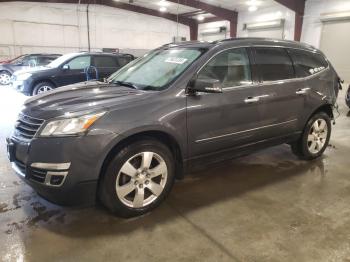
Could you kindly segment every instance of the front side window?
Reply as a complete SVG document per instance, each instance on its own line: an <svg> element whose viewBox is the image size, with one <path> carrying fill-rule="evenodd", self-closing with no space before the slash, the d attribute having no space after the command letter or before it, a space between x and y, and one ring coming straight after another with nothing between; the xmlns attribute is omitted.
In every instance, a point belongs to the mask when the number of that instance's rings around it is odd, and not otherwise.
<svg viewBox="0 0 350 262"><path fill-rule="evenodd" d="M263 81L273 81L289 79L294 78L294 70L292 62L286 51L282 48L259 48L254 49L256 50L256 64L258 65L262 80Z"/></svg>
<svg viewBox="0 0 350 262"><path fill-rule="evenodd" d="M168 49L157 50L150 53L139 59L133 61L112 75L108 80L110 82L120 84L128 85L141 90L152 90L156 91L163 90L192 64L204 51L203 49L195 48L172 48Z"/></svg>
<svg viewBox="0 0 350 262"><path fill-rule="evenodd" d="M198 74L198 79L214 79L219 80L223 88L226 88L251 84L252 82L249 58L245 48L238 48L236 49L232 49L222 52L217 55L206 64L201 70Z"/></svg>
<svg viewBox="0 0 350 262"><path fill-rule="evenodd" d="M313 53L306 51L294 49L289 49L288 51L293 60L296 73L297 77L306 77L314 74L326 68L328 65L326 61L323 57L323 56L317 53Z"/></svg>
<svg viewBox="0 0 350 262"><path fill-rule="evenodd" d="M74 70L85 69L85 68L90 66L91 64L91 57L89 56L81 56L73 59L69 62L67 64L71 70Z"/></svg>

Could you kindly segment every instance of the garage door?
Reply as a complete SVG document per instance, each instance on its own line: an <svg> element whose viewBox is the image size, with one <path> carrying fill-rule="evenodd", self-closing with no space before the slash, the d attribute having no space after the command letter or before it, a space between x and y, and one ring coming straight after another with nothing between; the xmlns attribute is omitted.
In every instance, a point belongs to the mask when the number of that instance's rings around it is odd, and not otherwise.
<svg viewBox="0 0 350 262"><path fill-rule="evenodd" d="M261 29L253 30L249 29L248 32L248 37L260 37L269 38L282 39L283 37L283 28L270 28L268 29Z"/></svg>
<svg viewBox="0 0 350 262"><path fill-rule="evenodd" d="M350 44L350 21L340 21L338 22L324 22L322 32L320 45L320 49L324 52L333 65L340 76L343 79L347 82L350 82L350 50L349 52Z"/></svg>

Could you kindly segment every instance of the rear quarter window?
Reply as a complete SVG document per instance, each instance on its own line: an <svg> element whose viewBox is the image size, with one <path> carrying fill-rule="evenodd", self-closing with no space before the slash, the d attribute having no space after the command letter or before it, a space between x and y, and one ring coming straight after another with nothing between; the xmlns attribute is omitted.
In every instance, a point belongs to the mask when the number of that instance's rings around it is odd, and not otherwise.
<svg viewBox="0 0 350 262"><path fill-rule="evenodd" d="M305 77L310 76L323 70L328 67L328 64L324 57L320 54L302 50L293 49L289 49L288 51L293 61L297 77Z"/></svg>
<svg viewBox="0 0 350 262"><path fill-rule="evenodd" d="M259 69L261 81L276 81L281 80L290 79L295 77L292 61L289 56L286 50L282 48L268 47L256 47L255 50L255 57L256 63Z"/></svg>

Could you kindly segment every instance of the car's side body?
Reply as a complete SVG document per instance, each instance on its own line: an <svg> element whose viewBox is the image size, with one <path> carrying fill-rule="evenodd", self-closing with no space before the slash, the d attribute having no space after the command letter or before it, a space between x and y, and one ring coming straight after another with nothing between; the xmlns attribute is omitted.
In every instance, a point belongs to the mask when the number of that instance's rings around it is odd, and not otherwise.
<svg viewBox="0 0 350 262"><path fill-rule="evenodd" d="M88 133L82 136L44 138L35 136L26 141L16 134L11 138L16 144L14 167L26 177L26 181L42 195L51 200L60 203L84 202L94 200L100 177L109 161L122 147L143 137L152 137L166 144L173 152L177 166L177 176L181 177L189 169L227 159L278 144L293 142L298 139L310 117L317 111L324 111L332 119L332 108L336 100L337 75L331 65L324 57L322 53L312 47L293 42L261 39L239 39L214 43L187 43L161 48L202 48L207 50L177 78L167 89L157 92L150 92L112 86L107 83L88 83L65 87L27 102L22 113L30 117L31 121L54 119L61 117L66 113L100 111L108 112L92 126ZM249 84L224 88L222 93L189 93L189 84L209 62L221 53L237 49L243 49L249 59L248 66L251 72ZM277 79L273 81L263 81L263 68L257 62L259 48L269 48L278 49L283 58L291 63L287 65L289 69L293 68L293 75L288 79ZM32 179L33 163L69 163L69 169L63 171L68 173L62 186L49 186ZM326 64L315 67L310 75L303 77L297 77L294 64L289 50L299 50L320 56ZM280 72L275 68L271 72ZM40 132L42 125L36 132Z"/></svg>

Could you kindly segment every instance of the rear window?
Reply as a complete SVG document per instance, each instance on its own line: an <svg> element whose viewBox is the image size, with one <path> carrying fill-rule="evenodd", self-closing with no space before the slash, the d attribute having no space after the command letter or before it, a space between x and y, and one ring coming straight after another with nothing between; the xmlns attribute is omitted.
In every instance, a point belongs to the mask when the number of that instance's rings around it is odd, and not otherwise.
<svg viewBox="0 0 350 262"><path fill-rule="evenodd" d="M314 74L328 67L327 61L325 59L322 55L318 53L314 53L306 51L293 49L289 49L288 51L293 60L297 78L298 77L306 77Z"/></svg>
<svg viewBox="0 0 350 262"><path fill-rule="evenodd" d="M262 81L274 81L294 78L294 70L292 62L285 49L279 48L256 48L256 64L258 65L260 72Z"/></svg>
<svg viewBox="0 0 350 262"><path fill-rule="evenodd" d="M109 67L114 68L118 67L117 61L115 57L107 56L95 56L94 59L94 65L97 67Z"/></svg>

